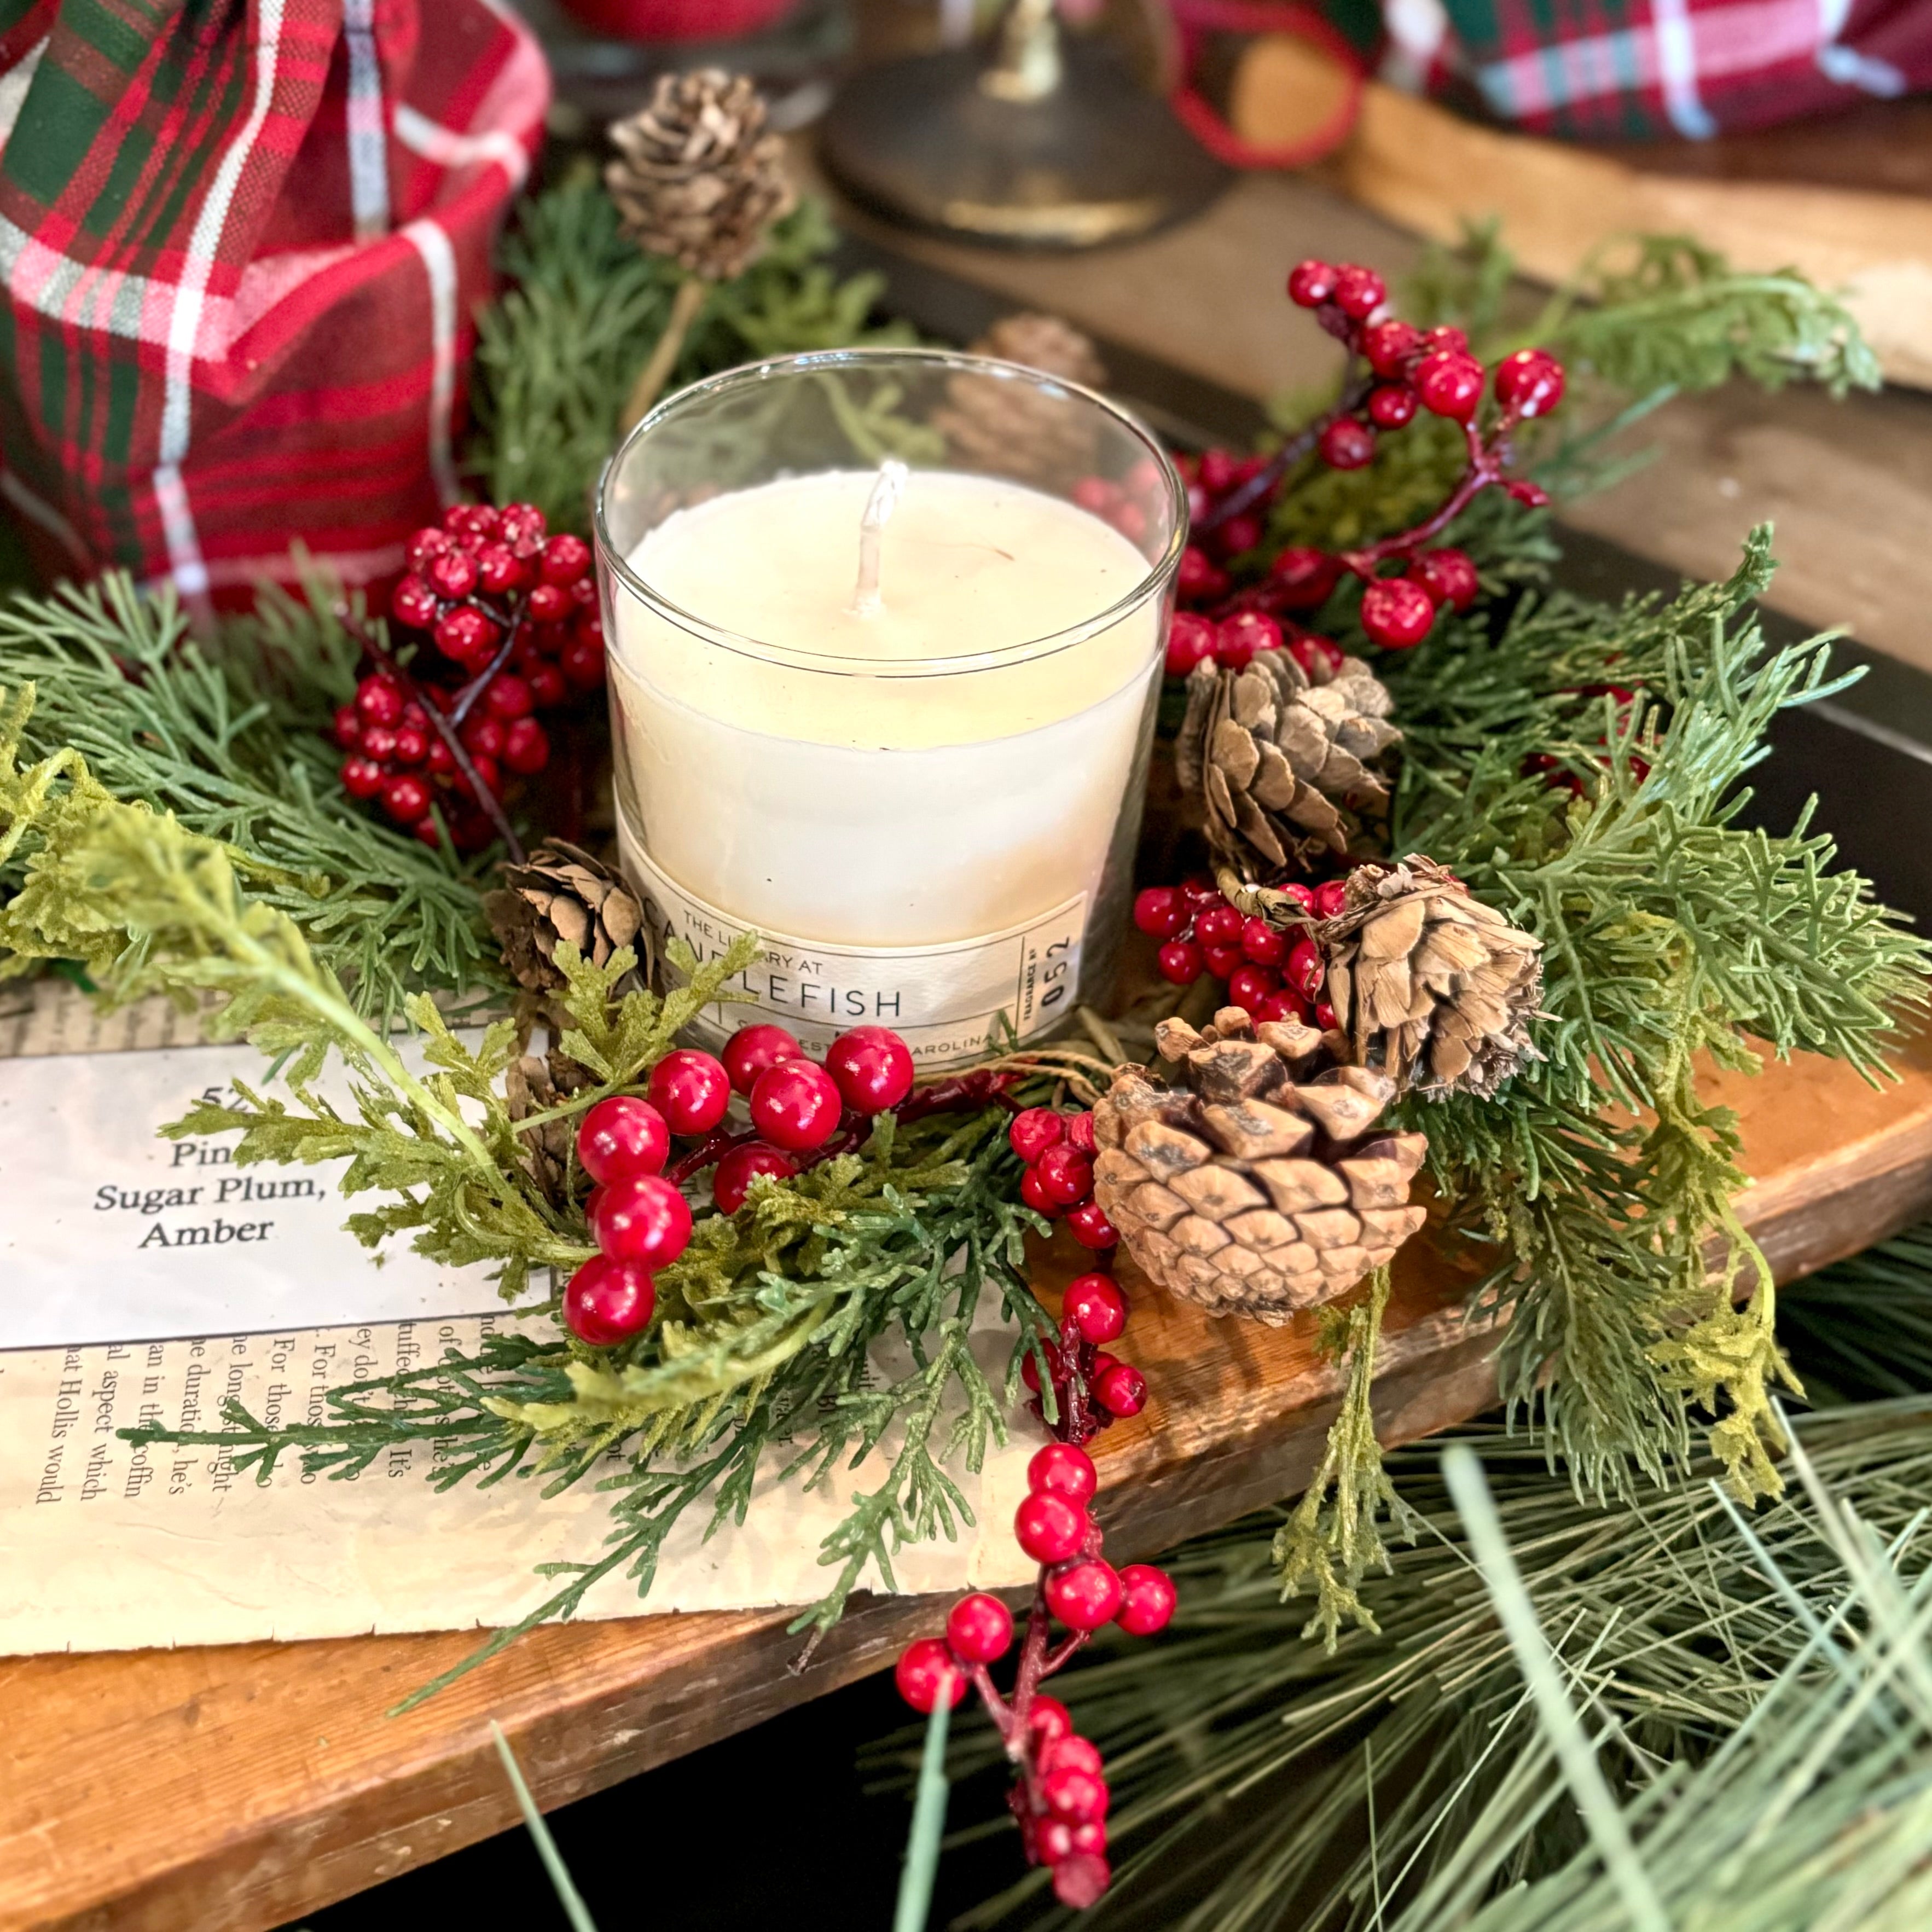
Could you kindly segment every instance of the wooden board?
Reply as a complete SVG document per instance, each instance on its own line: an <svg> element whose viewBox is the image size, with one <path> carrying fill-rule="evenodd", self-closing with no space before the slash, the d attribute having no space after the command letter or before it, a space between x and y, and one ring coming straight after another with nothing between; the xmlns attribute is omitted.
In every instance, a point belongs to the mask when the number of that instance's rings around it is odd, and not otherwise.
<svg viewBox="0 0 1932 1932"><path fill-rule="evenodd" d="M404 1694L466 1654L476 1640L465 1633L0 1661L0 1932L258 1932L511 1826L516 1813L486 1733L490 1718L503 1724L546 1808L583 1796L878 1668L940 1614L930 1600L863 1598L800 1676L784 1612L667 1616L546 1628L406 1718L383 1715ZM1145 1555L1304 1485L1318 1460L1336 1396L1334 1372L1313 1354L1310 1322L1276 1331L1206 1317L1132 1283L1134 1358L1148 1370L1155 1399L1146 1415L1102 1438L1105 1522L1116 1555ZM1782 1278L1852 1252L1932 1209L1932 1040L1919 1040L1904 1058L1902 1084L1874 1091L1841 1066L1814 1059L1711 1085L1742 1117L1750 1184L1740 1205ZM1409 1440L1468 1418L1494 1399L1493 1335L1472 1328L1456 1306L1463 1284L1439 1259L1413 1244L1399 1264L1376 1407L1385 1442ZM1047 1256L1042 1284L1064 1278L1072 1255Z"/></svg>

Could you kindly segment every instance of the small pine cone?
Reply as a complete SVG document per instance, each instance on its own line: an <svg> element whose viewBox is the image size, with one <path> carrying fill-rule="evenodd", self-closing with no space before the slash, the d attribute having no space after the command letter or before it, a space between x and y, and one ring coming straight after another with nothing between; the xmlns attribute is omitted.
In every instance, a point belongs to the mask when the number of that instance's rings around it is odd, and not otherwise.
<svg viewBox="0 0 1932 1932"><path fill-rule="evenodd" d="M1491 1096L1527 1060L1540 1058L1528 1034L1541 996L1540 942L1472 896L1459 880L1426 857L1412 856L1396 865L1360 865L1348 874L1344 910L1319 930L1328 963L1325 992L1357 1061L1385 1072L1402 1088L1436 1099L1458 1090Z"/></svg>
<svg viewBox="0 0 1932 1932"><path fill-rule="evenodd" d="M1392 703L1388 692L1361 660L1347 657L1332 674L1320 659L1312 678L1286 650L1260 651L1246 668L1237 670L1202 663L1189 677L1186 712L1176 743L1177 770L1184 791L1202 796L1210 842L1242 871L1275 871L1327 850L1342 854L1360 828L1358 813L1385 811L1388 794L1383 776L1370 764L1402 735L1387 719Z"/></svg>
<svg viewBox="0 0 1932 1932"><path fill-rule="evenodd" d="M1150 1278L1215 1315L1243 1314L1279 1327L1300 1310L1335 1299L1390 1258L1424 1222L1425 1209L1408 1201L1411 1183L1427 1150L1425 1136L1376 1132L1376 1124L1396 1088L1387 1076L1343 1062L1342 1037L1288 1022L1252 1024L1244 1009L1226 1007L1201 1033L1176 1018L1156 1029L1165 1080L1138 1066L1122 1068L1094 1109L1096 1196L1138 1264Z"/></svg>
<svg viewBox="0 0 1932 1932"><path fill-rule="evenodd" d="M596 1076L589 1069L554 1048L546 1058L527 1053L512 1061L506 1073L506 1108L513 1123L556 1108L580 1088L595 1083ZM569 1161L575 1123L556 1118L515 1136L524 1168L548 1200L560 1208L568 1204Z"/></svg>
<svg viewBox="0 0 1932 1932"><path fill-rule="evenodd" d="M587 853L560 839L546 839L524 865L505 867L506 887L484 895L484 909L508 971L520 985L538 993L561 990L566 982L554 962L559 940L568 940L592 964L604 966L615 952L627 946L638 949L642 978L648 983L653 964L650 940L638 898L620 876Z"/></svg>
<svg viewBox="0 0 1932 1932"><path fill-rule="evenodd" d="M949 380L947 404L934 412L933 422L946 436L950 458L958 466L1020 476L1052 488L1065 488L1093 470L1095 458L1094 429L1090 412L1072 398L1053 396L1012 380L960 374ZM1003 318L971 346L972 352L1010 362L1090 388L1102 386L1108 377L1090 340L1078 330L1052 316L1022 313Z"/></svg>
<svg viewBox="0 0 1932 1932"><path fill-rule="evenodd" d="M648 104L608 130L620 155L605 166L604 181L628 234L645 252L670 258L706 281L726 281L741 274L760 251L770 225L795 206L796 192L784 167L782 139L766 130L766 106L749 79L709 69L660 76Z"/></svg>

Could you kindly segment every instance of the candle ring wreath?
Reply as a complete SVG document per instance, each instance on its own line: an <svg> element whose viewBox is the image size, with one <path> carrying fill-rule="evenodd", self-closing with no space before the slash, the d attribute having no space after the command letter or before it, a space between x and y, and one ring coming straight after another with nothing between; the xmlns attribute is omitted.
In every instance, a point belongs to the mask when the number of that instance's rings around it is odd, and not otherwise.
<svg viewBox="0 0 1932 1932"><path fill-rule="evenodd" d="M680 1036L754 955L750 934L713 961L652 944L637 895L599 856L604 643L584 542L586 488L620 430L659 389L764 354L908 333L869 321L875 287L832 279L823 213L772 191L760 115L715 75L680 78L621 131L610 196L581 174L525 202L503 250L508 290L480 320L470 502L418 535L384 609L319 580L196 638L171 595L112 580L0 602L10 691L0 716L0 970L61 968L114 1000L166 993L273 1056L288 1095L196 1106L170 1134L238 1133L238 1163L342 1160L360 1240L493 1269L519 1321L472 1353L332 1391L323 1420L274 1426L230 1403L220 1431L134 1430L134 1441L214 1445L265 1480L285 1455L335 1479L427 1442L437 1484L597 1482L611 1497L608 1538L467 1670L619 1574L647 1592L667 1532L693 1507L724 1533L773 1466L823 1484L883 1444L886 1473L824 1543L828 1588L794 1626L816 1640L898 1550L969 1518L960 1484L1022 1404L1046 1430L1014 1533L1040 1570L1010 1691L990 1676L1017 1635L1004 1602L972 1594L899 1660L899 1686L925 1712L976 1690L1004 1742L1026 1852L1076 1906L1107 1886L1105 1774L1043 1682L1102 1625L1158 1631L1174 1602L1159 1569L1106 1558L1088 1442L1161 1400L1120 1348L1136 1299L1169 1292L1221 1316L1318 1324L1344 1384L1325 1459L1274 1549L1284 1593L1313 1594L1306 1634L1333 1646L1406 1523L1376 1444L1368 1396L1392 1263L1418 1238L1475 1257L1472 1315L1504 1322L1498 1391L1589 1492L1663 1480L1706 1446L1740 1498L1778 1490L1780 1353L1770 1274L1738 1219L1736 1124L1699 1096L1694 1068L1814 1051L1882 1078L1888 1040L1925 996L1926 950L1805 820L1778 836L1738 822L1775 716L1838 691L1827 637L1774 649L1752 612L1772 577L1769 531L1753 531L1730 580L1605 605L1551 586L1559 537L1546 506L1609 473L1611 439L1665 393L1733 379L1875 387L1874 362L1844 310L1796 275L1744 277L1684 241L1643 240L1522 320L1493 235L1430 257L1400 313L1371 268L1300 262L1286 292L1343 347L1340 383L1257 451L1181 452L1192 526L1167 644L1168 697L1124 1000L1060 1037L923 1080L890 1030L857 1028L814 1061L778 1025L749 1025L714 1058ZM1093 346L1060 323L1018 317L982 346L1082 381L1098 378ZM1052 1309L1029 1286L1028 1244L1064 1232L1090 1260ZM968 1335L989 1299L1012 1334L1004 1378L983 1372ZM1119 478L1082 476L1074 500L1123 524L1135 508ZM1051 431L963 410L959 446ZM679 131L725 100L729 134L694 163ZM353 1078L346 1112L313 1089L332 1058ZM913 1366L881 1381L868 1350L891 1336ZM694 210L716 206L736 226L708 250Z"/></svg>

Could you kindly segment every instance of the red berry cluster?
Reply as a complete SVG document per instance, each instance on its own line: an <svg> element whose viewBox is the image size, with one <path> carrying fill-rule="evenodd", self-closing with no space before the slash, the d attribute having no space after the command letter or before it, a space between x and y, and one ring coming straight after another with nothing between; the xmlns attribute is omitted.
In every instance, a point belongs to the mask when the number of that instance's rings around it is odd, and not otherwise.
<svg viewBox="0 0 1932 1932"><path fill-rule="evenodd" d="M1010 1144L1024 1165L1019 1191L1025 1204L1050 1220L1064 1219L1076 1239L1085 1247L1100 1251L1111 1250L1118 1244L1118 1233L1094 1198L1094 1138L1090 1113L1064 1114L1044 1106L1025 1108L1016 1114L1009 1127Z"/></svg>
<svg viewBox="0 0 1932 1932"><path fill-rule="evenodd" d="M1059 1338L1040 1343L1054 1394L1056 1428L1070 1443L1082 1443L1118 1418L1138 1414L1146 1406L1148 1386L1141 1370L1102 1351L1099 1345L1117 1339L1126 1326L1126 1305L1112 1276L1096 1270L1083 1274L1070 1282L1064 1297ZM1044 1420L1039 1361L1030 1350L1022 1362L1022 1378L1034 1397L1028 1407ZM1019 1540L1028 1553L1043 1562L1056 1560L1034 1547L1022 1530Z"/></svg>
<svg viewBox="0 0 1932 1932"><path fill-rule="evenodd" d="M661 1109L636 1096L619 1094L592 1106L580 1125L575 1145L579 1163L595 1184L586 1216L600 1253L575 1270L564 1293L563 1318L573 1334L592 1346L614 1346L640 1332L650 1321L655 1306L654 1274L678 1258L688 1244L693 1225L690 1209L680 1190L662 1176L671 1141L667 1120Z"/></svg>
<svg viewBox="0 0 1932 1932"><path fill-rule="evenodd" d="M1541 349L1519 350L1486 370L1460 330L1444 325L1424 329L1390 315L1384 282L1368 267L1310 260L1298 264L1288 276L1288 295L1348 349L1349 367L1337 406L1270 457L1238 458L1223 450L1184 459L1193 538L1180 559L1177 592L1191 616L1274 616L1320 608L1346 574L1364 581L1360 622L1370 639L1387 649L1412 648L1427 634L1441 607L1466 610L1479 594L1476 571L1464 552L1432 542L1480 490L1496 483L1523 502L1540 506L1547 494L1528 481L1503 477L1514 430L1559 404L1566 384L1562 365ZM1262 582L1236 592L1228 562L1262 544L1265 514L1295 464L1312 449L1333 468L1352 471L1372 460L1379 435L1403 428L1424 410L1460 425L1468 448L1468 466L1443 506L1414 529L1337 556L1294 546L1275 556ZM1252 657L1254 629L1231 634L1226 648L1178 620L1169 643L1169 670L1182 676L1207 657L1238 665ZM1486 390L1495 401L1486 421L1480 420ZM1390 561L1402 566L1395 576L1381 574ZM1290 637L1312 635L1289 623Z"/></svg>
<svg viewBox="0 0 1932 1932"><path fill-rule="evenodd" d="M1326 682L1342 668L1346 654L1330 639L1298 626L1286 627L1279 616L1257 608L1238 607L1218 620L1193 611L1177 610L1171 620L1167 639L1166 668L1168 675L1185 678L1201 662L1211 661L1226 668L1244 669L1259 652L1286 648L1312 682Z"/></svg>
<svg viewBox="0 0 1932 1932"><path fill-rule="evenodd" d="M1262 918L1241 913L1206 879L1195 877L1175 886L1147 887L1136 896L1132 916L1138 929L1162 942L1156 959L1162 976L1176 986L1191 986L1205 972L1226 982L1228 1003L1245 1008L1256 1021L1294 1020L1328 1030L1336 1024L1332 1007L1322 998L1326 962L1312 934L1293 940ZM1345 904L1345 886L1338 879L1312 887L1289 883L1278 888L1296 901L1310 922L1336 916Z"/></svg>
<svg viewBox="0 0 1932 1932"><path fill-rule="evenodd" d="M372 649L376 668L359 681L356 700L336 712L334 740L346 754L340 779L352 798L378 800L389 817L432 846L441 842L434 807L439 806L458 850L477 850L502 825L498 800L508 774L532 776L548 764L551 744L537 714L598 687L604 679L603 642L588 546L572 535L545 537L544 517L531 506L456 506L440 526L417 531L406 550L409 571L392 594L391 616L406 630L426 631L440 658L418 658L408 669ZM465 676L454 683L442 674L444 665Z"/></svg>
<svg viewBox="0 0 1932 1932"><path fill-rule="evenodd" d="M1165 494L1164 471L1153 458L1144 458L1134 463L1118 481L1091 474L1078 480L1070 493L1074 502L1114 526L1132 543L1144 549Z"/></svg>
<svg viewBox="0 0 1932 1932"><path fill-rule="evenodd" d="M901 1654L895 1673L898 1690L915 1710L928 1714L942 1700L956 1706L970 1682L977 1690L1019 1774L1010 1796L1029 1863L1047 1865L1059 1900L1076 1909L1096 1904L1110 1882L1105 1826L1111 1797L1098 1748L1074 1732L1066 1706L1037 1688L1108 1622L1136 1637L1164 1629L1173 1616L1177 1596L1171 1579L1154 1566L1134 1563L1117 1570L1102 1557L1103 1536L1088 1510L1097 1489L1097 1473L1089 1455L1072 1443L1058 1440L1042 1448L1028 1464L1028 1494L1016 1514L1016 1534L1022 1549L1042 1564L1012 1696L1002 1697L988 1670L1011 1648L1015 1632L1012 1614L998 1598L977 1592L959 1600L948 1615L944 1636L918 1639ZM1050 1648L1052 1622L1057 1620L1070 1634Z"/></svg>

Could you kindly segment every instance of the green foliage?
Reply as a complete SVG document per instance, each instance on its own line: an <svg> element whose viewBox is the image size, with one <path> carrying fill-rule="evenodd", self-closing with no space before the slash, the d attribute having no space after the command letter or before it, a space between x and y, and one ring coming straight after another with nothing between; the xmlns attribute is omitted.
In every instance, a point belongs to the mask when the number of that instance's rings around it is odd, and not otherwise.
<svg viewBox="0 0 1932 1932"><path fill-rule="evenodd" d="M1324 1654L1282 1620L1262 1538L1286 1515L1272 1511L1190 1542L1163 1562L1180 1586L1175 1623L1157 1640L1102 1640L1057 1688L1108 1761L1115 1889L1084 1924L1165 1926L1183 1932L1358 1932L1389 1924L1418 1932L1466 1924L1484 1903L1512 1930L1624 1924L1562 1784L1463 1520L1445 1490L1438 1442L1394 1452L1389 1476L1419 1526L1418 1546L1361 1591L1372 1619ZM1617 1796L1639 1802L1633 1832L1664 1893L1715 1872L1720 1834L1774 1801L1743 1759L1802 1736L1816 1772L1792 1778L1803 1857L1770 1867L1816 1914L1876 1862L1824 1855L1842 1832L1847 1853L1898 1820L1884 1781L1898 1786L1899 1696L1868 1668L1868 1631L1883 1633L1872 1654L1910 1672L1883 1599L1888 1574L1922 1606L1929 1544L1922 1504L1932 1479L1932 1402L1871 1400L1898 1382L1932 1391L1932 1245L1923 1228L1804 1283L1813 1321L1796 1339L1808 1383L1845 1359L1831 1336L1839 1324L1867 1324L1875 1291L1918 1338L1871 1376L1845 1370L1845 1406L1798 1422L1809 1486L1746 1516L1703 1470L1603 1508L1580 1496L1534 1445L1488 1426L1460 1432L1480 1454L1527 1596L1569 1682L1587 1698L1600 1764ZM1872 1921L1775 1916L1754 1874L1727 1873L1729 1917L1674 1907L1671 1923L1745 1929ZM1070 1924L1034 1874L960 1922ZM995 1760L997 1742L970 1734L955 1744L955 1771L967 1775ZM1932 1771L1932 1739L1916 1717L1906 1730L1913 1778ZM1847 1726L1841 1751L1820 1745L1825 1716ZM1860 1789L1860 1763L1876 1746L1885 1768ZM1599 1917L1568 1918L1576 1892L1596 1900ZM880 1747L880 1760L904 1762L910 1736ZM1869 1730L1840 1700L1869 1700ZM1681 1832L1664 1822L1688 1802Z"/></svg>
<svg viewBox="0 0 1932 1932"><path fill-rule="evenodd" d="M466 988L497 977L497 960L481 920L473 872L378 823L343 794L335 773L339 755L325 735L334 706L352 693L358 648L326 589L315 584L304 601L266 592L256 617L233 622L212 645L193 638L172 589L140 593L123 575L94 584L0 600L0 662L20 686L1 754L8 760L64 760L66 772L88 769L100 793L172 815L185 830L223 845L260 899L292 919L366 1013L392 1013L412 988ZM62 811L58 789L6 808L0 887L38 881L38 902L48 908L56 873L39 855L42 836L35 814ZM49 956L10 907L1 973ZM44 934L56 957L93 959L95 937ZM121 923L109 906L101 943L113 944ZM85 922L86 907L76 900L66 916ZM360 603L349 599L346 614L360 627Z"/></svg>
<svg viewBox="0 0 1932 1932"><path fill-rule="evenodd" d="M500 264L513 286L480 316L473 375L477 431L467 460L486 500L534 502L556 527L588 533L590 491L614 446L624 401L664 326L682 273L672 262L644 254L627 238L593 169L586 164L549 190L524 201L501 248ZM748 360L801 351L914 339L906 325L872 320L880 284L876 275L838 278L825 259L837 238L821 204L809 200L775 227L765 253L738 279L712 288L686 338L671 379L674 388Z"/></svg>

